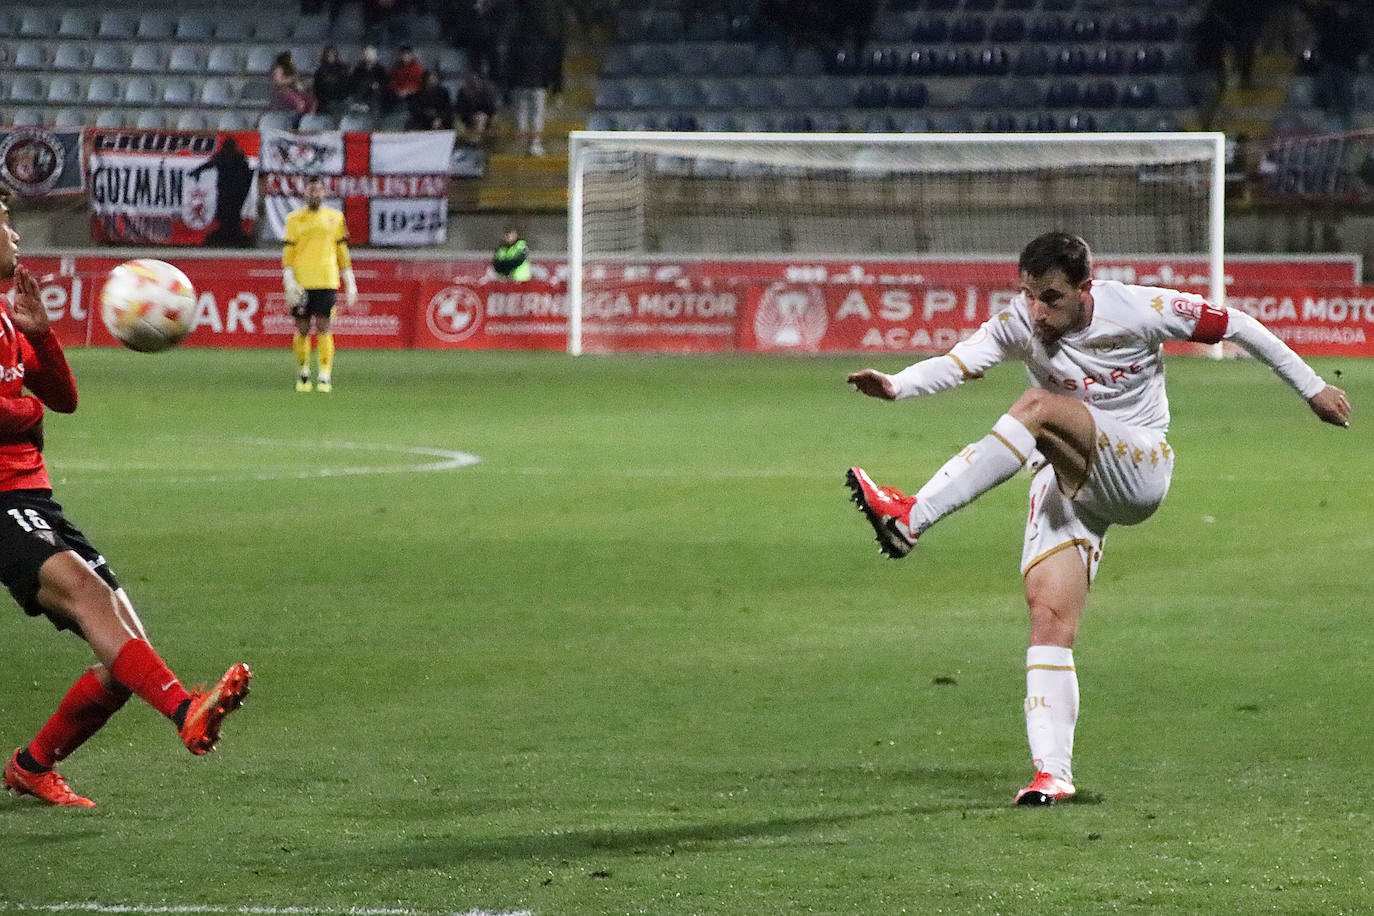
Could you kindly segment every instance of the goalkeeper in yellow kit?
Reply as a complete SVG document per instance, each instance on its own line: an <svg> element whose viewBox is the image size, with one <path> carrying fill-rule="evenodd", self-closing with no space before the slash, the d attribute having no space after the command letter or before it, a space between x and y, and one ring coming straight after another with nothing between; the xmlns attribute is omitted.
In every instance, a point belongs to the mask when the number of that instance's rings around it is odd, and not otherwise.
<svg viewBox="0 0 1374 916"><path fill-rule="evenodd" d="M323 205L324 183L321 177L313 176L307 180L305 196L306 205L291 212L286 219L283 252L283 280L286 298L297 327L292 344L298 367L297 391L332 392L332 369L335 349L331 323L338 288L342 278L347 306L353 306L358 295L349 253L347 231L342 211ZM312 322L318 349L318 368L315 385L310 381L310 361Z"/></svg>

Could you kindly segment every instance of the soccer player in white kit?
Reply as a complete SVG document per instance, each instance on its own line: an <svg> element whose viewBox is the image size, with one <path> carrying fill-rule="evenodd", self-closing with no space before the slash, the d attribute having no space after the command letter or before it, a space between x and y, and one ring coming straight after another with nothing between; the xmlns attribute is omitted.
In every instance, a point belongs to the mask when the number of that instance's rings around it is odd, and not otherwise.
<svg viewBox="0 0 1374 916"><path fill-rule="evenodd" d="M1030 617L1030 644L1027 652L1025 720L1036 777L1015 795L1016 804L1046 804L1075 795L1071 765L1079 696L1072 646L1110 524L1142 523L1158 508L1168 491L1175 457L1167 441L1169 410L1164 381L1163 344L1167 341L1234 342L1271 367L1325 422L1347 428L1351 408L1343 390L1326 384L1301 358L1247 313L1213 305L1193 293L1092 279L1091 251L1080 237L1051 231L1030 242L1019 257L1020 296L945 355L921 361L893 375L866 368L847 377L862 394L890 401L947 391L1008 358L1025 362L1033 384L983 438L951 458L914 496L875 484L860 467L846 474L853 498L875 529L881 552L892 558L904 557L927 528L1029 465L1034 471L1021 565Z"/></svg>

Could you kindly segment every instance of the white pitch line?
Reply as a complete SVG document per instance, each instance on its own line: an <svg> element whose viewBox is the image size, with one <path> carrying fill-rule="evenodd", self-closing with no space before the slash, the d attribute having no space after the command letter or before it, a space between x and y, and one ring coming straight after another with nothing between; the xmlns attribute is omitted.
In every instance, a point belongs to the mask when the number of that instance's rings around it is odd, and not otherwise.
<svg viewBox="0 0 1374 916"><path fill-rule="evenodd" d="M202 442L222 445L226 443L263 448L313 449L390 453L434 458L439 460L397 465L365 465L333 467L308 467L297 470L245 471L233 474L169 474L164 476L150 475L143 480L172 483L186 483L291 480L405 473L429 473L456 469L480 463L481 457L462 451L419 446L331 441L314 442L256 438L212 439L205 437L186 437L162 436L154 439L172 444ZM152 466L64 461L58 460L50 471L60 475L67 471L94 473L167 470L166 465Z"/></svg>
<svg viewBox="0 0 1374 916"><path fill-rule="evenodd" d="M238 916L534 916L531 910L491 911L480 909L471 909L464 911L434 911L405 908L370 907L326 908L309 906L217 905L195 904L176 905L162 904L122 904L91 902L66 902L50 904L34 904L12 903L0 899L0 910L43 913L92 913L116 916L120 914L149 914L153 916L196 916L200 914L234 914Z"/></svg>

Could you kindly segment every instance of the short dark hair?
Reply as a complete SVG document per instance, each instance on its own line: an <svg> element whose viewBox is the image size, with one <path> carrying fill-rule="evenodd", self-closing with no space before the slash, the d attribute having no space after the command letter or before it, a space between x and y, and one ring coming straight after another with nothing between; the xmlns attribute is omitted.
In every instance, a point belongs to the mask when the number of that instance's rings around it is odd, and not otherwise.
<svg viewBox="0 0 1374 916"><path fill-rule="evenodd" d="M1089 246L1081 237L1057 231L1042 234L1027 244L1021 253L1018 264L1019 273L1039 277L1055 269L1062 270L1068 280L1076 285L1088 280L1092 273L1092 255Z"/></svg>
<svg viewBox="0 0 1374 916"><path fill-rule="evenodd" d="M316 174L311 174L306 179L306 185L317 183L324 184L324 179L322 175Z"/></svg>

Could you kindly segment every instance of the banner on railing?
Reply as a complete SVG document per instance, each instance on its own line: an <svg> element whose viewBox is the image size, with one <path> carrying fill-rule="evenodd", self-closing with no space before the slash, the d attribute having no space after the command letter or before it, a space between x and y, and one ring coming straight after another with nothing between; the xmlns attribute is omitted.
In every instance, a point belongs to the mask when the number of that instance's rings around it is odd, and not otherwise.
<svg viewBox="0 0 1374 916"><path fill-rule="evenodd" d="M909 273L872 273L872 281L860 278L847 262L772 263L705 261L660 262L647 274L640 265L626 265L614 288L595 293L588 301L582 329L589 351L840 353L884 354L894 359L946 350L1015 296L1015 284L954 282L958 265L906 265ZM493 349L563 350L568 338L568 300L561 261L543 263L552 278L516 283L493 279L486 259L396 259L363 254L354 260L360 297L354 306L339 304L332 327L341 348ZM1228 305L1254 315L1300 354L1311 356L1374 356L1374 287L1358 284L1355 262L1335 256L1329 259L1269 259L1233 264ZM197 325L183 347L287 347L294 328L282 292L279 259L266 253L218 257L191 250L176 260L197 288ZM59 337L68 345L113 345L98 315L98 291L106 273L128 255L26 256L23 261L40 280L42 298Z"/></svg>
<svg viewBox="0 0 1374 916"><path fill-rule="evenodd" d="M423 246L441 244L446 238L448 199L454 136L453 131L367 133L334 131L302 133L266 129L261 134L263 189L267 225L272 239L283 239L287 214L303 204L306 179L318 175L324 179L327 205L343 211L351 243L358 245L391 246Z"/></svg>
<svg viewBox="0 0 1374 916"><path fill-rule="evenodd" d="M54 128L32 127L0 130L0 179L22 197L39 197L77 195L85 193L85 166L83 158L82 130L78 128Z"/></svg>
<svg viewBox="0 0 1374 916"><path fill-rule="evenodd" d="M164 245L246 246L252 243L256 223L258 138L254 132L219 133L96 129L86 132L93 236L96 241Z"/></svg>

